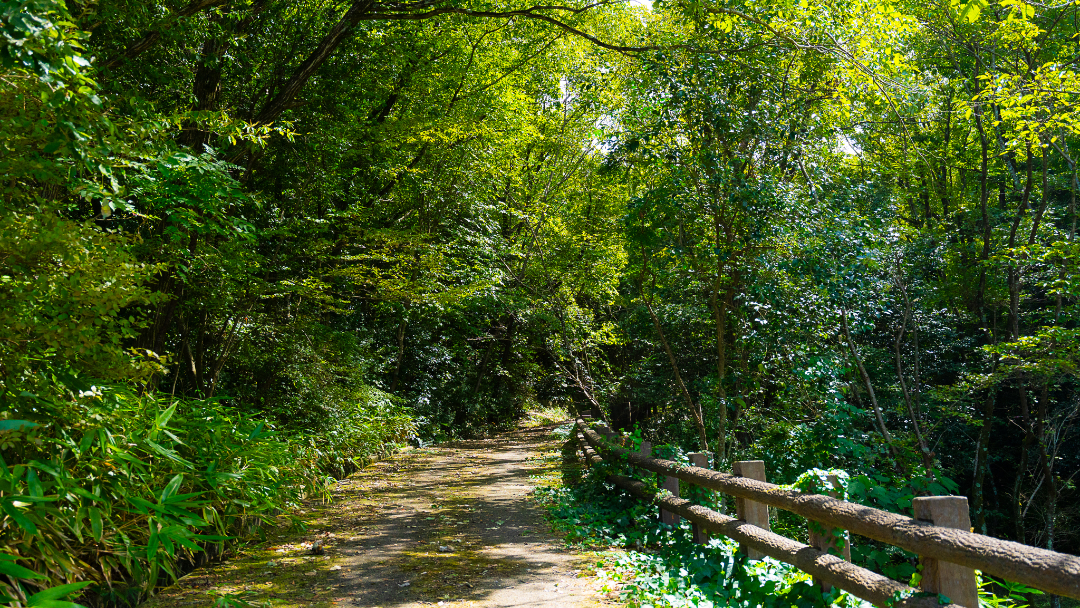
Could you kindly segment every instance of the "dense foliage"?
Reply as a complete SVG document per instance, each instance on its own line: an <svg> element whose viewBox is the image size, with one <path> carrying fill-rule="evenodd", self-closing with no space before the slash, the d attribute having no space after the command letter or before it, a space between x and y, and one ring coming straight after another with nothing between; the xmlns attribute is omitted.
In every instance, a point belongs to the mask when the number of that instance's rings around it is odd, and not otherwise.
<svg viewBox="0 0 1080 608"><path fill-rule="evenodd" d="M1061 551L1078 552L1078 414L1077 239L1077 5L1012 1L658 0L650 4L582 3L554 6L456 0L393 3L260 0L0 0L0 563L0 596L27 606L59 601L78 591L85 602L133 602L268 511L282 509L395 442L487 433L544 407L590 407L658 443L711 452L716 468L747 457L766 460L772 480L790 483L811 468L844 469L874 504L903 512L917 493L968 494L977 530ZM904 556L883 556L878 566L899 566Z"/></svg>
<svg viewBox="0 0 1080 608"><path fill-rule="evenodd" d="M662 522L658 505L630 497L604 479L611 474L636 477L657 492L657 476L617 461L607 461L584 472L580 468L576 442L570 441L564 451L564 475L560 483L538 488L534 496L547 509L556 530L563 533L568 544L582 551L591 550L596 574L604 581L603 590L636 608L700 608L778 606L806 608L831 606L867 608L871 605L834 587L824 594L810 576L791 565L769 558L750 560L735 541L721 537L694 543L692 525L683 518L673 526ZM978 586L981 607L1024 608L1027 597L1042 595L1039 591L1013 583L1000 585L981 579ZM876 554L882 553L865 539L852 539L854 561L863 566L885 571L888 576L903 581L918 578L914 568L904 571L905 563L883 567ZM844 478L842 472L814 470L800 477L795 486L806 491L816 491L813 481L838 472L848 491L846 499L872 505L865 493L854 489L865 482ZM683 488L695 503L722 510L726 508L720 495L692 486ZM797 531L785 529L784 534L798 535ZM555 431L567 435L568 427ZM671 456L681 458L676 448ZM799 522L805 531L807 522Z"/></svg>

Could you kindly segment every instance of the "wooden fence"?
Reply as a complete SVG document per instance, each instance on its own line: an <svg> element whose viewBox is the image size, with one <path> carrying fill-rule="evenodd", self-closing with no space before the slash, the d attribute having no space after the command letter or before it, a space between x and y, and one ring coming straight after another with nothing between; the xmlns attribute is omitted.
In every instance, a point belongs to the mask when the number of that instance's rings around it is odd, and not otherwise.
<svg viewBox="0 0 1080 608"><path fill-rule="evenodd" d="M978 608L975 569L1057 595L1080 599L1080 558L970 532L966 497L927 497L913 499L915 519L826 496L805 493L767 483L762 461L735 462L732 475L697 466L689 466L629 451L617 445L618 438L606 427L597 427L609 438L605 439L582 418L576 420L578 441L587 462L594 465L614 456L646 470L664 475L664 492L654 492L638 480L610 474L608 480L640 498L657 502L666 521L673 524L677 515L692 521L697 542L705 541L704 531L722 534L739 542L752 560L766 555L797 567L813 576L823 587L834 586L878 606L905 608L941 607L936 594L948 596L952 607ZM923 570L919 590L850 563L850 549L844 538L811 531L812 547L770 532L768 510L770 506L796 514L818 523L826 530L841 529L919 554ZM679 480L736 497L737 519L679 498ZM703 454L691 455L694 464L705 465ZM921 591L935 596L912 596Z"/></svg>

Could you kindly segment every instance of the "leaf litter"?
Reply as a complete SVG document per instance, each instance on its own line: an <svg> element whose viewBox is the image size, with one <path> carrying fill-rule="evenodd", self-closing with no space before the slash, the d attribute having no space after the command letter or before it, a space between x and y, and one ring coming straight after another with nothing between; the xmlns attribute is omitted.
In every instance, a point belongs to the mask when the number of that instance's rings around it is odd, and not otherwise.
<svg viewBox="0 0 1080 608"><path fill-rule="evenodd" d="M278 608L306 607L325 608L344 607L499 606L509 601L541 607L592 607L600 605L596 580L581 575L586 557L570 553L550 533L542 511L528 496L531 484L554 482L560 476L559 442L542 426L488 439L406 450L368 467L334 485L330 503L308 502L293 514L266 518L262 541L243 546L228 562L194 571L145 604L146 608L191 608L219 606Z"/></svg>

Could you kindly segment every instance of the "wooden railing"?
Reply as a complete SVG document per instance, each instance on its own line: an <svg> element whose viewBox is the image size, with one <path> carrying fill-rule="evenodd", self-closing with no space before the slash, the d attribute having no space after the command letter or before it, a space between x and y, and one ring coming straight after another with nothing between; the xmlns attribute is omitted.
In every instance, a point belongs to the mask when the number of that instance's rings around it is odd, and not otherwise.
<svg viewBox="0 0 1080 608"><path fill-rule="evenodd" d="M966 497L926 497L914 499L915 519L826 496L805 493L765 482L762 461L735 462L734 475L651 457L620 447L616 436L603 425L597 428L609 437L605 438L581 418L576 420L578 441L587 462L596 464L616 457L643 469L664 475L664 492L651 491L643 482L619 475L608 475L608 480L640 498L658 503L670 524L675 514L693 522L695 540L704 541L703 530L736 539L752 559L766 555L797 567L811 575L824 587L832 585L875 605L908 608L940 607L937 594L949 597L953 607L978 608L975 570L1058 595L1080 599L1080 558L970 532ZM811 533L812 547L769 531L768 506L798 514L829 529L840 529L917 553L923 566L920 590L852 564L840 555L851 556L845 540L830 533ZM736 497L738 519L728 516L678 497L678 480ZM692 456L692 463L705 464L701 454ZM935 595L912 596L919 591Z"/></svg>

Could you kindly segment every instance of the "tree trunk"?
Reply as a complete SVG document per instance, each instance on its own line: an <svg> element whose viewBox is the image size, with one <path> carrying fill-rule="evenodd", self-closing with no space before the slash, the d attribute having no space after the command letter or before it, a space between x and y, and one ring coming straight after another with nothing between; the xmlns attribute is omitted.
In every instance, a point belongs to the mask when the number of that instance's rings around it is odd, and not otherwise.
<svg viewBox="0 0 1080 608"><path fill-rule="evenodd" d="M934 479L932 455L921 429L921 425L912 400L904 375L902 360L901 346L908 322L911 318L911 304L901 274L900 262L897 258L894 276L894 282L903 299L904 307L903 317L894 342L894 349L896 368L903 398L911 420L913 428L926 471L930 478Z"/></svg>
<svg viewBox="0 0 1080 608"><path fill-rule="evenodd" d="M391 383L390 392L392 395L396 392L399 381L404 355L404 337L407 324L407 316L403 316L402 320L399 324L396 337L398 351Z"/></svg>
<svg viewBox="0 0 1080 608"><path fill-rule="evenodd" d="M1021 446L1021 451L1014 481L1012 500L1016 541L1026 545L1026 530L1023 522L1024 516L1023 502L1021 493L1023 486L1023 479L1027 472L1030 447L1034 438L1031 427L1030 410L1025 384L1021 377L1018 382L1019 400L1025 433Z"/></svg>
<svg viewBox="0 0 1080 608"><path fill-rule="evenodd" d="M981 104L974 104L973 113L980 138L980 203L982 238L983 243L979 257L980 262L984 262L989 259L991 248L991 228L988 207L989 188L988 153L989 144L987 135L985 131ZM986 324L985 295L987 284L987 277L985 264L979 264L979 278L976 296L976 305L984 325Z"/></svg>
<svg viewBox="0 0 1080 608"><path fill-rule="evenodd" d="M972 501L972 511L975 517L975 529L985 535L987 531L985 509L985 488L984 488L986 473L989 467L988 458L989 446L996 402L996 389L991 389L983 406L983 423L978 437L974 467L974 478L971 491Z"/></svg>
<svg viewBox="0 0 1080 608"><path fill-rule="evenodd" d="M702 413L699 406L695 404L681 376L677 360L666 338L659 320L651 304L650 298L646 296L646 288L644 282L644 276L647 271L647 257L643 249L643 266L640 289L645 305L659 337L663 349L667 356L672 367L675 381L685 405L695 423L699 436L699 447L702 452L708 452L708 443L706 430L704 426Z"/></svg>
<svg viewBox="0 0 1080 608"><path fill-rule="evenodd" d="M722 302L718 294L718 286L715 286L710 298L710 305L714 316L715 336L717 347L717 384L716 391L718 406L718 420L719 426L717 436L714 463L716 469L720 471L721 465L727 458L726 449L728 418L728 411L726 390L725 383L727 362L726 333L728 312L733 299L734 287L729 287Z"/></svg>
<svg viewBox="0 0 1080 608"><path fill-rule="evenodd" d="M193 84L193 91L195 95L195 102L192 108L197 111L207 111L215 108L220 90L220 83L222 75L221 59L227 47L226 41L221 38L209 38L204 42L198 66ZM202 153L202 147L210 143L211 134L198 128L194 122L188 121L184 125L179 138L181 144L192 148L195 153Z"/></svg>
<svg viewBox="0 0 1080 608"><path fill-rule="evenodd" d="M213 110L218 107L218 98L221 90L222 68L222 59L230 44L230 39L244 34L255 19L267 6L270 0L258 0L251 8L249 14L242 20L234 23L229 30L210 37L203 43L193 84L193 92L195 99L192 109L201 112ZM191 147L197 153L202 152L202 147L210 144L211 133L198 128L197 124L189 121L183 127L179 140L181 144ZM211 19L212 26L221 28L228 21L224 15L232 9L226 7L221 13L214 15Z"/></svg>
<svg viewBox="0 0 1080 608"><path fill-rule="evenodd" d="M296 68L288 81L272 99L263 106L252 122L266 124L274 122L287 108L318 69L333 53L370 11L373 6L373 0L354 0L350 7L335 26L329 31L311 54Z"/></svg>
<svg viewBox="0 0 1080 608"><path fill-rule="evenodd" d="M858 354L854 343L850 333L847 321L846 311L841 310L841 327L852 355L868 393L874 415L879 429L885 442L893 456L896 457L896 451L894 446L892 437L887 428L874 391L871 380L861 359Z"/></svg>

